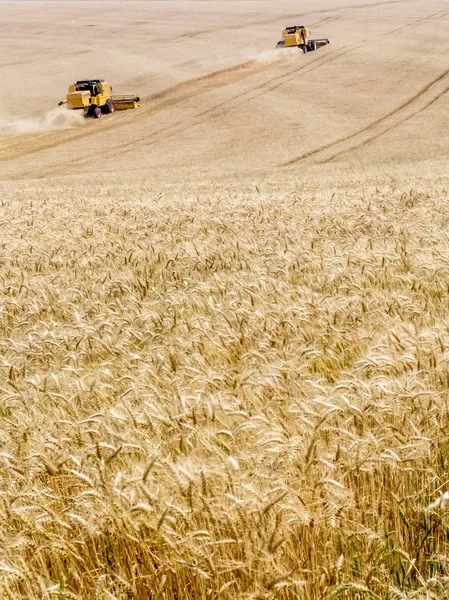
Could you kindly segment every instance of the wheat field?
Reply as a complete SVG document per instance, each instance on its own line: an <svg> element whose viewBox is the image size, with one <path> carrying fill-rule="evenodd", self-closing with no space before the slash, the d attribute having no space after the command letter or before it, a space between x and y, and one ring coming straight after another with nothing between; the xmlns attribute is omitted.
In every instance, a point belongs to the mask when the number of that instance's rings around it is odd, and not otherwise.
<svg viewBox="0 0 449 600"><path fill-rule="evenodd" d="M0 599L210 600L441 600L449 596L449 197L447 120L449 4L446 0L362 2L358 0L280 1L19 1L0 1L1 62L0 152ZM87 67L97 69L123 92L141 92L142 107L93 122L54 107L72 79L85 76ZM313 25L314 34L331 37L331 45L310 56L272 52L286 19ZM416 29L436 43L415 44ZM182 45L167 42L167 29Z"/></svg>

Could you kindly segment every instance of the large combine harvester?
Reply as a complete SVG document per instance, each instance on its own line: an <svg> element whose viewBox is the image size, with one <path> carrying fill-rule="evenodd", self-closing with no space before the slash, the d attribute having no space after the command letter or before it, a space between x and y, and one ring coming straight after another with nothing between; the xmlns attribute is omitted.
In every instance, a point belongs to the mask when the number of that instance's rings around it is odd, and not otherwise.
<svg viewBox="0 0 449 600"><path fill-rule="evenodd" d="M314 51L321 47L330 43L330 40L326 38L318 39L312 39L310 29L301 25L299 26L287 26L284 30L282 34L283 39L278 42L277 47L282 48L297 47L305 53Z"/></svg>
<svg viewBox="0 0 449 600"><path fill-rule="evenodd" d="M107 114L112 113L116 110L124 110L138 108L140 101L139 95L124 95L112 96L112 87L103 79L90 79L88 80L81 80L69 86L66 99L59 102L59 106L66 104L69 109L84 111L84 116L98 118L103 114Z"/></svg>

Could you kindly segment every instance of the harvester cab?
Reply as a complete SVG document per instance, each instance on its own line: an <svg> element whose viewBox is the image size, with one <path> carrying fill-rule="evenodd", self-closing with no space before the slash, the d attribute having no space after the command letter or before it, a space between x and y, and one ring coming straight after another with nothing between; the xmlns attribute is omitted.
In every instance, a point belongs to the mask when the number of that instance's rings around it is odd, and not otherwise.
<svg viewBox="0 0 449 600"><path fill-rule="evenodd" d="M89 79L87 80L80 80L69 86L68 92L65 100L59 102L59 106L66 104L69 109L78 110L83 110L86 117L100 118L102 114L108 114L118 110L124 110L139 107L140 98L136 95L112 96L112 87L103 79Z"/></svg>
<svg viewBox="0 0 449 600"><path fill-rule="evenodd" d="M298 26L287 26L282 33L282 39L278 42L277 47L279 48L297 47L303 50L304 53L315 51L318 48L330 43L329 39L325 38L319 39L312 39L310 28L300 25Z"/></svg>

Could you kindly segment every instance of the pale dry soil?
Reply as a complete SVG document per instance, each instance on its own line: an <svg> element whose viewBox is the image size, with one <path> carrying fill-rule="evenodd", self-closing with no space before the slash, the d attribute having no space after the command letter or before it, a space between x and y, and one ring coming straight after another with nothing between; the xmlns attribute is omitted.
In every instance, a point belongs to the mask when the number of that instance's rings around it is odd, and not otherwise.
<svg viewBox="0 0 449 600"><path fill-rule="evenodd" d="M0 599L243 599L292 600L448 598L449 592L448 444L449 408L449 178L447 173L449 72L449 1L439 0L171 1L32 1L0 2L0 543ZM141 108L92 121L56 106L72 80L91 76L109 80L117 93L140 93ZM331 45L311 54L273 49L286 24L308 24L317 37L330 37Z"/></svg>

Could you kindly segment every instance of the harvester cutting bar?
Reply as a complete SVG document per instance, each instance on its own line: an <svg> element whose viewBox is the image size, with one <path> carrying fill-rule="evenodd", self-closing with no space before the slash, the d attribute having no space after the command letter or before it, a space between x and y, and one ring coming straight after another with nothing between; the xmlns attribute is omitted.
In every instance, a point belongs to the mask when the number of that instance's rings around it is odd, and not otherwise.
<svg viewBox="0 0 449 600"><path fill-rule="evenodd" d="M121 95L117 96L113 96L112 99L114 106L115 110L122 110L133 109L139 107L140 97L136 95Z"/></svg>
<svg viewBox="0 0 449 600"><path fill-rule="evenodd" d="M330 44L330 40L328 39L316 39L318 40L313 40L315 43L317 48Z"/></svg>

